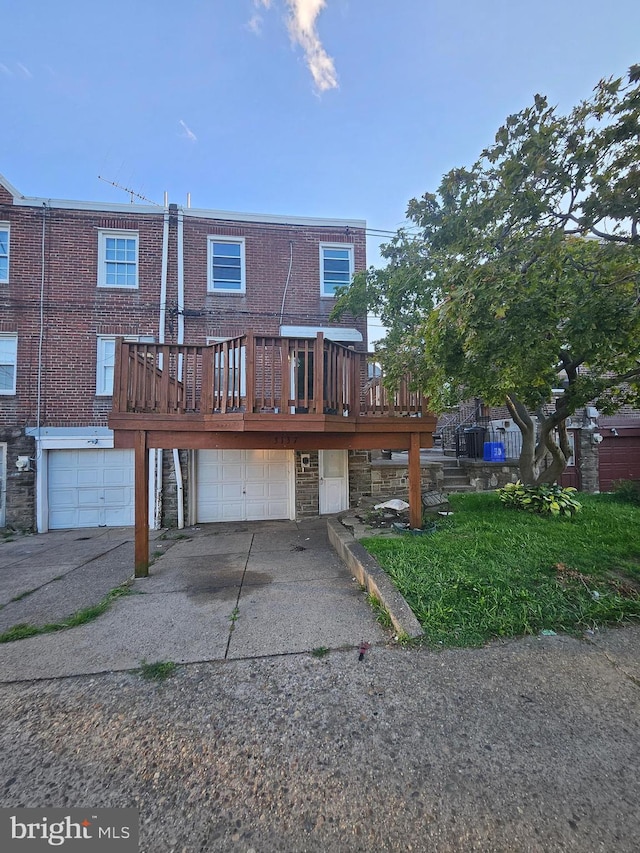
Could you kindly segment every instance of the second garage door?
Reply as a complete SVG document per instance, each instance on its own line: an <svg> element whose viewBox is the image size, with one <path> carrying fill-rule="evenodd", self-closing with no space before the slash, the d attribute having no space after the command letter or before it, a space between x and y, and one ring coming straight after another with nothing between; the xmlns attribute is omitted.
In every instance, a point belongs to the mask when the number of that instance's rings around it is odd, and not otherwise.
<svg viewBox="0 0 640 853"><path fill-rule="evenodd" d="M611 436L606 436L599 449L599 474L601 491L611 491L615 486L615 482L622 479L633 480L640 480L640 435L624 435L622 427L617 437Z"/></svg>
<svg viewBox="0 0 640 853"><path fill-rule="evenodd" d="M290 451L274 450L200 450L197 459L197 521L203 523L207 522L276 519L287 519L291 517L291 473L292 455Z"/></svg>

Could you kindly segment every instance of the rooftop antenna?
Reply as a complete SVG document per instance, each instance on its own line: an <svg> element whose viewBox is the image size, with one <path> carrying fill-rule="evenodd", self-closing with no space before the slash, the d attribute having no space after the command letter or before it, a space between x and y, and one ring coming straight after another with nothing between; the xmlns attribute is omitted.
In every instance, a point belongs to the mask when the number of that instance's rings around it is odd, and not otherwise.
<svg viewBox="0 0 640 853"><path fill-rule="evenodd" d="M114 181L110 180L98 175L98 179L103 181L117 188L130 194L130 203L134 204L134 197L156 206L161 207L161 205L156 202L137 192Z"/></svg>

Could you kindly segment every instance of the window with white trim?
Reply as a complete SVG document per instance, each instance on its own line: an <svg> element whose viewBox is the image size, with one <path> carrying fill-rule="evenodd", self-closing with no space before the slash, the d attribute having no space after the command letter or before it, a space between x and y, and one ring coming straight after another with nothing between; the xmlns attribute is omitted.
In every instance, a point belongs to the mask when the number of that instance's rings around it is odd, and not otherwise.
<svg viewBox="0 0 640 853"><path fill-rule="evenodd" d="M115 346L116 336L106 335L97 335L96 381L96 396L112 396L113 392L115 357ZM125 342L155 343L155 337L142 335L128 335L124 337Z"/></svg>
<svg viewBox="0 0 640 853"><path fill-rule="evenodd" d="M232 355L231 357L227 380L230 393L238 394L242 397L246 396L246 346L234 347L231 351ZM222 374L224 371L225 365L224 352L215 353L214 364L214 369L219 378L217 385L222 388ZM222 343L230 338L223 337L207 337L206 340L207 345Z"/></svg>
<svg viewBox="0 0 640 853"><path fill-rule="evenodd" d="M208 291L216 293L245 293L246 286L245 279L245 238L231 238L215 236L208 236Z"/></svg>
<svg viewBox="0 0 640 853"><path fill-rule="evenodd" d="M350 285L353 274L354 262L354 249L352 244L340 243L336 244L320 243L320 267L321 295L327 297L334 297L336 288Z"/></svg>
<svg viewBox="0 0 640 853"><path fill-rule="evenodd" d="M98 232L99 247L98 252L98 286L113 288L138 288L138 231L125 231L105 230Z"/></svg>
<svg viewBox="0 0 640 853"><path fill-rule="evenodd" d="M0 283L8 283L9 279L9 223L0 223Z"/></svg>
<svg viewBox="0 0 640 853"><path fill-rule="evenodd" d="M0 394L5 395L16 395L16 390L17 345L17 335L13 334L0 334Z"/></svg>
<svg viewBox="0 0 640 853"><path fill-rule="evenodd" d="M97 345L96 396L111 396L113 392L114 371L115 357L115 336L98 336Z"/></svg>

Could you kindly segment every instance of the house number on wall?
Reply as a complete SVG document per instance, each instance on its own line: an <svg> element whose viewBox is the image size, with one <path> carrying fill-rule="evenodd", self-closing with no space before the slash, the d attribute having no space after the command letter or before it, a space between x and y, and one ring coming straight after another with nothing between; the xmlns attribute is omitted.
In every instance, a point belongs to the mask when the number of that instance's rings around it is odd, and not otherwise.
<svg viewBox="0 0 640 853"><path fill-rule="evenodd" d="M298 436L291 437L290 435L275 435L274 438L274 443L281 446L288 447L297 444Z"/></svg>

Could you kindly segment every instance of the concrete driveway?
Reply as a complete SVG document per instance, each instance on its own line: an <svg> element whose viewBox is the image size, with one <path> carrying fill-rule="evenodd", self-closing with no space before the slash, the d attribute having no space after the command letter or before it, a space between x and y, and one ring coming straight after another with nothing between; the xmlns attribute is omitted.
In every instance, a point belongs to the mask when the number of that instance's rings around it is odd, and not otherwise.
<svg viewBox="0 0 640 853"><path fill-rule="evenodd" d="M209 526L184 531L184 539L153 537L151 577L134 582L135 595L116 600L109 611L85 626L0 645L0 806L135 807L140 811L140 853L363 853L429 851L436 853L637 853L640 834L640 624L578 638L548 636L494 643L482 649L410 649L388 644L359 588L328 546L325 521ZM132 530L58 532L0 544L1 630L17 621L45 624L92 602L130 576L133 557ZM165 681L147 681L134 671L141 659L189 661ZM374 645L360 662L357 647L364 638ZM333 650L321 658L308 653L321 645Z"/></svg>
<svg viewBox="0 0 640 853"><path fill-rule="evenodd" d="M131 669L146 661L198 662L303 652L322 647L333 649L382 642L386 638L360 588L328 543L325 519L298 522L289 521L201 525L184 531L152 532L150 550L154 560L149 577L132 581L131 594L116 599L106 612L93 621L77 627L0 645L0 679L7 681L24 680ZM96 604L111 590L132 578L133 530L126 528L64 531L24 537L0 545L0 634L17 624L46 625L60 621L79 610Z"/></svg>

